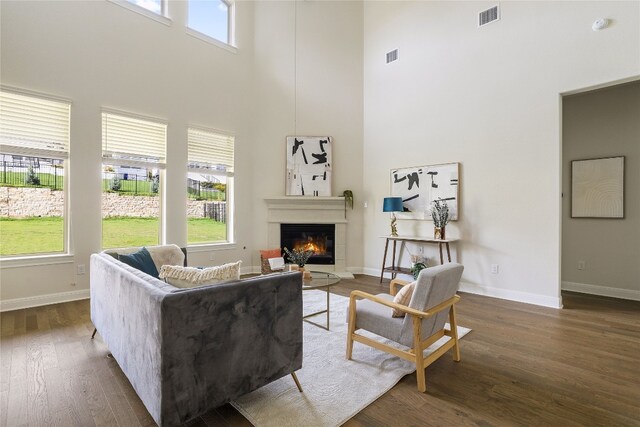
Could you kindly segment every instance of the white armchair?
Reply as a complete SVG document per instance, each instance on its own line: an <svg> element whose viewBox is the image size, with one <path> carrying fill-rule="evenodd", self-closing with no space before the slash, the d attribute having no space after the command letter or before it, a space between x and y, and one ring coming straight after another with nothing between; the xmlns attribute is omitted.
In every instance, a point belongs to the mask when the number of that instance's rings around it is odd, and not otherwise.
<svg viewBox="0 0 640 427"><path fill-rule="evenodd" d="M348 327L346 356L349 361L352 357L353 342L356 341L395 355L416 364L418 390L426 392L425 368L453 347L453 361L460 361L460 355L456 325L455 305L461 298L456 294L464 267L455 263L424 269L420 273L408 306L392 302L397 288L409 283L395 279L390 284L390 294L373 295L360 291L351 291L348 318ZM360 328L406 346L410 350L402 350L356 333ZM423 358L423 350L445 336L451 337L447 341L429 356ZM404 318L391 317L394 308L406 314ZM449 329L444 328L449 317Z"/></svg>

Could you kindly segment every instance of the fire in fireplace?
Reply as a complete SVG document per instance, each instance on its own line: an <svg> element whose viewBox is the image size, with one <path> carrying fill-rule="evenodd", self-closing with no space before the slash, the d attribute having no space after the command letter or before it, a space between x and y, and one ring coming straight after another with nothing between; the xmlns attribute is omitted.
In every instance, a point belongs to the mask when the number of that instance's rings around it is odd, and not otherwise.
<svg viewBox="0 0 640 427"><path fill-rule="evenodd" d="M331 265L335 264L334 248L335 234L335 224L281 224L281 248L296 249L313 250L314 254L308 261L309 264L320 264Z"/></svg>

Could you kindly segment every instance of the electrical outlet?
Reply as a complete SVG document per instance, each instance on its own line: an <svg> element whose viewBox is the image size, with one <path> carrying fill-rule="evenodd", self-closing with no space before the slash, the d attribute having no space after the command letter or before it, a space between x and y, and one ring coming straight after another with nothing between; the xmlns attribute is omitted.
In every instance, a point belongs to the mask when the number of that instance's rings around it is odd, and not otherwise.
<svg viewBox="0 0 640 427"><path fill-rule="evenodd" d="M499 272L499 265L497 264L491 264L490 270L492 274L498 274Z"/></svg>
<svg viewBox="0 0 640 427"><path fill-rule="evenodd" d="M368 208L368 202L365 201L363 205L364 208Z"/></svg>
<svg viewBox="0 0 640 427"><path fill-rule="evenodd" d="M85 273L85 265L83 264L78 264L77 267L77 275L84 275Z"/></svg>
<svg viewBox="0 0 640 427"><path fill-rule="evenodd" d="M585 270L586 264L584 260L579 260L577 265L577 269L580 270Z"/></svg>

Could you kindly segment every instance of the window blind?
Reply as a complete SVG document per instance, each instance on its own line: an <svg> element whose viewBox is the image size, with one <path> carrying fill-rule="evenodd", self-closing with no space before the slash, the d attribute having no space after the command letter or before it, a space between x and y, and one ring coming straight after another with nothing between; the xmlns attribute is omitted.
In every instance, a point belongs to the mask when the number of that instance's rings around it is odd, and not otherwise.
<svg viewBox="0 0 640 427"><path fill-rule="evenodd" d="M29 96L3 90L0 93L0 150L4 153L21 155L46 156L61 158L68 158L70 131L70 103Z"/></svg>
<svg viewBox="0 0 640 427"><path fill-rule="evenodd" d="M229 135L193 128L188 128L188 166L190 170L198 170L207 169L211 171L217 171L227 173L233 173L234 167L234 137Z"/></svg>
<svg viewBox="0 0 640 427"><path fill-rule="evenodd" d="M113 163L140 164L152 164L156 166L164 166L166 149L166 139L167 127L166 123L160 123L127 116L119 115L107 112L102 112L102 138L103 160Z"/></svg>

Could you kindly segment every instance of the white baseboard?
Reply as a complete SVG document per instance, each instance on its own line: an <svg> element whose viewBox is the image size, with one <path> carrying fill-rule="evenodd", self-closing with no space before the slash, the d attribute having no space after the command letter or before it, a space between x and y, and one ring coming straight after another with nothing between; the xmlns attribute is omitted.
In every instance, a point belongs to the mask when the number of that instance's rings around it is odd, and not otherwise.
<svg viewBox="0 0 640 427"><path fill-rule="evenodd" d="M576 282L562 281L562 290L571 291L581 293L610 297L629 300L640 301L640 290L635 290L623 289L597 285L577 283Z"/></svg>
<svg viewBox="0 0 640 427"><path fill-rule="evenodd" d="M460 282L460 291L491 297L554 308L562 308L562 299L559 297L551 297L542 295L504 289L498 288L493 288L475 285L464 282ZM363 274L380 278L380 270L372 268L362 268ZM411 280L411 275L403 274L399 274L400 278L407 280ZM384 277L391 279L391 273L385 273Z"/></svg>
<svg viewBox="0 0 640 427"><path fill-rule="evenodd" d="M16 310L66 302L77 300L88 299L90 295L89 289L83 289L81 290L42 295L30 297L5 300L0 301L0 312Z"/></svg>
<svg viewBox="0 0 640 427"><path fill-rule="evenodd" d="M496 298L519 302L558 309L562 307L562 297L554 297L518 291L500 288L495 288L476 285L461 281L460 286L460 291L480 295Z"/></svg>

